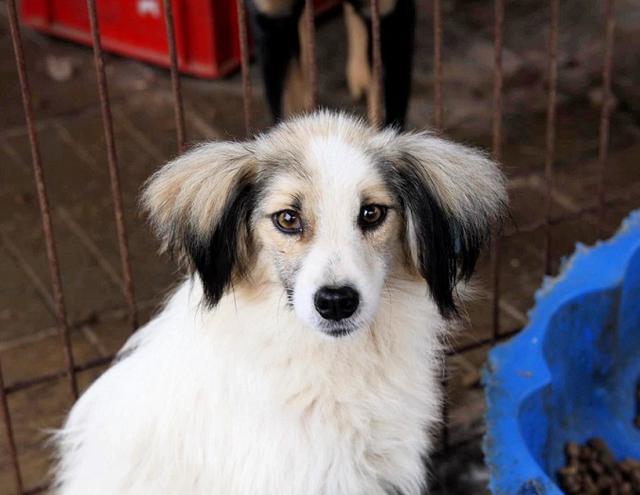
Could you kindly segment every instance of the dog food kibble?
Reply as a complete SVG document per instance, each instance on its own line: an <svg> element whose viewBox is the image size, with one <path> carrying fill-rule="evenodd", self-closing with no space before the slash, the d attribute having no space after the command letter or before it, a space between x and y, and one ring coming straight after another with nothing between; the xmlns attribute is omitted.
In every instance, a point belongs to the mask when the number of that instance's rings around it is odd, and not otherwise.
<svg viewBox="0 0 640 495"><path fill-rule="evenodd" d="M565 444L566 466L559 470L558 476L561 487L567 495L640 495L640 461L629 459L617 462L605 442L599 438L592 438L582 445L572 442Z"/></svg>

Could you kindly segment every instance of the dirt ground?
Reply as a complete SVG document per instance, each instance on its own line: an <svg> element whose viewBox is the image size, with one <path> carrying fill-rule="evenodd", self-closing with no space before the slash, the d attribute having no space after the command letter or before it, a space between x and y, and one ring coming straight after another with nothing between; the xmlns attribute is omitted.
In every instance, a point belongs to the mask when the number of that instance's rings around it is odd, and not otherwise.
<svg viewBox="0 0 640 495"><path fill-rule="evenodd" d="M116 352L128 335L107 167L91 49L23 30L38 130L72 335L74 357L80 363ZM61 369L64 364L56 324L15 66L10 43L5 1L0 0L0 275L0 356L7 386ZM540 219L544 211L545 75L546 25L548 14L544 2L524 1L508 3L505 25L505 97L503 167L509 178L512 220L502 243L500 324L505 332L523 327L543 276L543 232L518 233L518 228ZM156 255L157 245L138 212L137 203L141 183L176 151L174 120L168 71L113 55L107 65L137 302L143 321L147 320L178 276L172 262ZM553 205L554 215L573 213L597 200L598 138L603 23L600 2L562 1L559 68L560 72ZM444 53L446 135L486 148L491 141L492 9L482 0L445 0ZM607 236L612 233L629 210L640 205L640 10L634 0L618 0L614 84L615 106L611 122L611 141L605 177L608 198L630 193L632 201L608 207L605 220ZM489 348L485 346L449 359L449 427L453 447L436 456L432 469L436 493L484 493L488 477L479 446L484 408L479 371ZM49 457L44 442L47 429L58 427L72 400L63 380L10 394L9 403L25 487L39 486L46 478ZM239 74L216 82L183 77L188 140L191 144L206 139L243 137L242 97ZM364 114L364 104L350 101L344 77L345 39L340 10L325 15L317 22L320 104ZM432 38L430 5L420 0L413 94L408 125L412 128L427 128L432 118ZM487 255L480 264L478 279L484 296L468 307L469 323L451 339L459 347L491 335L490 274ZM590 214L552 227L552 255L554 270L562 257L571 253L576 242L593 243L597 238L596 217ZM0 493L10 493L14 490L4 429L0 434ZM269 126L257 72L253 67L254 105L258 129ZM78 374L84 388L103 370L99 368Z"/></svg>

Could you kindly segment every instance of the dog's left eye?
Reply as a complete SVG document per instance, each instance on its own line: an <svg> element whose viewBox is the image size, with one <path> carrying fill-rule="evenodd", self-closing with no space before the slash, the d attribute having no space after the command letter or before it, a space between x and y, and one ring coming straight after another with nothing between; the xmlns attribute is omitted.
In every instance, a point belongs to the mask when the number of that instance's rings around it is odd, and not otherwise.
<svg viewBox="0 0 640 495"><path fill-rule="evenodd" d="M298 234L302 232L302 221L298 213L293 210L283 210L273 214L272 219L275 226L284 233L289 234Z"/></svg>
<svg viewBox="0 0 640 495"><path fill-rule="evenodd" d="M383 206L379 205L365 205L361 208L358 219L358 223L362 229L369 229L374 228L381 224L384 220L387 212L387 208Z"/></svg>

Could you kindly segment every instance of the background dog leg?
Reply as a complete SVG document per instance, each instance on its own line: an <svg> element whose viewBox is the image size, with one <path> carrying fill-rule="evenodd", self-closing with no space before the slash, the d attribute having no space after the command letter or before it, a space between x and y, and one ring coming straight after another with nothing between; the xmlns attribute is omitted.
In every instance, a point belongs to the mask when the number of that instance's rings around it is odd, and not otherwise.
<svg viewBox="0 0 640 495"><path fill-rule="evenodd" d="M305 50L300 50L299 55L292 60L289 65L284 90L284 113L286 117L307 111L312 109L312 95L309 78L309 65L311 62ZM310 35L305 28L304 16L300 16L298 22L298 34L300 42L300 46L305 46L306 37Z"/></svg>
<svg viewBox="0 0 640 495"><path fill-rule="evenodd" d="M412 66L414 47L415 15L415 7L414 0L397 0L395 7L391 12L381 18L381 46L383 70L383 77L385 112L385 125L392 125L404 129L411 87Z"/></svg>
<svg viewBox="0 0 640 495"><path fill-rule="evenodd" d="M300 43L298 29L298 22L304 4L302 0L277 1L273 0L247 0L248 7L257 54L260 63L263 82L267 100L275 123L283 118L283 94L286 86L290 86L289 77L301 77L290 67L292 59L297 60L300 53Z"/></svg>
<svg viewBox="0 0 640 495"><path fill-rule="evenodd" d="M346 26L348 55L347 54L346 75L348 86L351 96L355 100L359 100L369 91L371 79L371 71L369 63L368 50L369 36L367 26L363 18L357 14L353 6L349 3L344 3L344 17Z"/></svg>

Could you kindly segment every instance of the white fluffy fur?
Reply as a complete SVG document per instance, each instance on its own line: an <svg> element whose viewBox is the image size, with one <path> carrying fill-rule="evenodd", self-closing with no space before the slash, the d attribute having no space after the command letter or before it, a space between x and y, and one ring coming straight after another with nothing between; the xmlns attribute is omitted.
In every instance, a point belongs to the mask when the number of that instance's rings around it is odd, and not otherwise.
<svg viewBox="0 0 640 495"><path fill-rule="evenodd" d="M368 332L332 341L300 324L292 313L279 308L280 293L266 294L262 302L248 304L228 293L212 313L200 310L201 289L198 282L183 282L162 313L133 336L123 351L125 356L88 390L73 409L59 439L64 455L59 470L60 494L363 494L383 494L391 482L408 494L418 494L423 483L424 464L419 456L430 448L425 429L437 419L440 405L438 336L444 327L433 306L424 302L424 285L414 284L389 288L389 298L383 298L379 323Z"/></svg>
<svg viewBox="0 0 640 495"><path fill-rule="evenodd" d="M213 310L201 304L204 291L197 276L182 282L161 312L129 340L116 363L87 390L74 407L56 438L60 459L55 473L57 495L212 494L381 495L388 493L420 494L425 484L424 456L431 450L430 430L438 423L441 395L439 386L443 336L447 325L426 293L425 280L390 274L382 281L373 322L343 338L331 338L313 328L285 305L282 287L273 284L258 297L246 297L243 291L227 292ZM372 146L391 147L395 133L374 134L350 119L323 114L279 129L257 140L256 153L270 140L300 143L303 128L308 135L337 132L353 147L366 138ZM434 184L453 197L449 207L467 212L471 191L463 181L474 170L467 164L455 165L464 178L455 181L445 163L451 153L462 153L461 149L427 136L414 135L406 144L427 147L426 138L436 143ZM500 176L484 158L468 155L483 187L491 187L499 200L504 195ZM340 161L341 146L330 140L321 141L332 149L316 150ZM352 173L346 161L338 167L346 178ZM339 230L326 229L325 236L341 235ZM199 203L209 208L220 197ZM155 198L172 212L177 207ZM195 153L207 155L203 147Z"/></svg>

